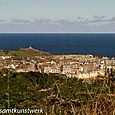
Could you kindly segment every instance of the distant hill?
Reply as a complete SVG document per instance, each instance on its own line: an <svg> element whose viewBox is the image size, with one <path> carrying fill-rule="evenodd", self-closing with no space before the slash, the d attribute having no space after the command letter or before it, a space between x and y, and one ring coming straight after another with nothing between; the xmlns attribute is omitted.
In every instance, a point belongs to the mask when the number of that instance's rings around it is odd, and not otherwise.
<svg viewBox="0 0 115 115"><path fill-rule="evenodd" d="M47 52L40 51L31 47L28 48L22 48L18 50L8 51L6 51L0 50L0 55L6 55L17 56L28 57L41 56L47 56L54 55Z"/></svg>

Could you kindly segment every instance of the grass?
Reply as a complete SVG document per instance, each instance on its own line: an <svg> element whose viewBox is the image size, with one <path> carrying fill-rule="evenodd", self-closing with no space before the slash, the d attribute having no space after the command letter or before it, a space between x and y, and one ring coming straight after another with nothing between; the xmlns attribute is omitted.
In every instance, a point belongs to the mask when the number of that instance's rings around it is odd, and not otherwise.
<svg viewBox="0 0 115 115"><path fill-rule="evenodd" d="M31 48L23 48L25 49L20 49L16 51L9 51L10 54L17 56L24 57L28 57L32 58L36 56L47 56L51 55L45 52L42 52L38 50Z"/></svg>
<svg viewBox="0 0 115 115"><path fill-rule="evenodd" d="M15 56L26 57L34 57L35 55L31 53L26 51L26 52L20 50L18 51L10 51L11 54Z"/></svg>

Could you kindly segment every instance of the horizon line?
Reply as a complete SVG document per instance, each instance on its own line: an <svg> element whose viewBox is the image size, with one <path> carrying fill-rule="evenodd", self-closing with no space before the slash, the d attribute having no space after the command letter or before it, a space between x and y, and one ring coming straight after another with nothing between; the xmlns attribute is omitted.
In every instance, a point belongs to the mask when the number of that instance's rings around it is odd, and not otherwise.
<svg viewBox="0 0 115 115"><path fill-rule="evenodd" d="M9 33L14 34L12 33L16 34L14 33L21 34L115 34L115 32L0 32L0 34L11 34Z"/></svg>

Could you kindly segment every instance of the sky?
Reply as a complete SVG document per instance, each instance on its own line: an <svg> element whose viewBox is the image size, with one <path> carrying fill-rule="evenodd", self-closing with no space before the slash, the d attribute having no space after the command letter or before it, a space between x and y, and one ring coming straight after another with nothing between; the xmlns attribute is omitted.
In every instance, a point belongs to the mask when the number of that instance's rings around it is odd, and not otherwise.
<svg viewBox="0 0 115 115"><path fill-rule="evenodd" d="M114 14L115 8L115 0L0 0L0 32L76 32L115 32L115 12Z"/></svg>

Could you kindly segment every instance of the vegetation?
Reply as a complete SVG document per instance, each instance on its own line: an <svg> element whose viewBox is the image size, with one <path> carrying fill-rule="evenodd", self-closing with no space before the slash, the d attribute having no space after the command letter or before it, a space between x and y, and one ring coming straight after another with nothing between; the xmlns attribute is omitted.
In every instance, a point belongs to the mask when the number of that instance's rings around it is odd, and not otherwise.
<svg viewBox="0 0 115 115"><path fill-rule="evenodd" d="M115 113L115 87L114 89L115 83L115 73L112 69L108 76L108 78L104 80L96 80L96 81L91 83L91 84L87 83L83 83L82 80L78 80L77 78L66 78L54 76L44 73L35 72L21 73L16 73L5 69L0 72L0 108L26 108L24 109L31 108L43 108L44 110L44 114L47 115L51 115L49 114L56 115L107 115L114 115Z"/></svg>
<svg viewBox="0 0 115 115"><path fill-rule="evenodd" d="M47 56L51 54L37 50L33 48L21 48L21 49L14 51L9 51L10 54L15 56L28 57L41 56Z"/></svg>

